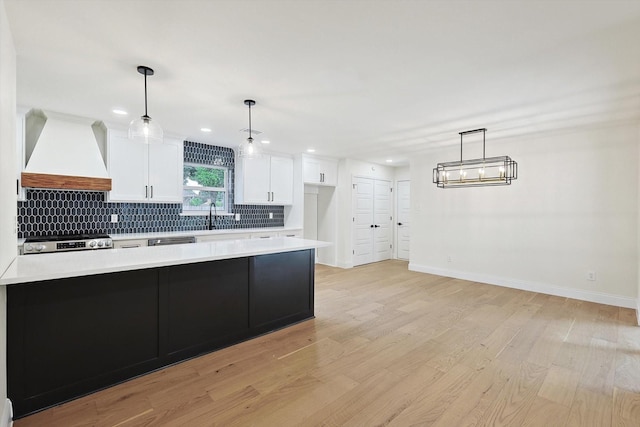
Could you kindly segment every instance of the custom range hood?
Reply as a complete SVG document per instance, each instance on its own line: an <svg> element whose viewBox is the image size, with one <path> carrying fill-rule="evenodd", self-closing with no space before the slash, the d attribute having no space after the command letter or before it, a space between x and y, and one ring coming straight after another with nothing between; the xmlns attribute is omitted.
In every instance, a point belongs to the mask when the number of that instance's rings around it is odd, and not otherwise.
<svg viewBox="0 0 640 427"><path fill-rule="evenodd" d="M32 109L25 115L25 168L21 175L21 187L38 188L86 190L93 191L111 191L111 180L107 172L105 159L106 147L106 127L102 122L40 110Z"/></svg>

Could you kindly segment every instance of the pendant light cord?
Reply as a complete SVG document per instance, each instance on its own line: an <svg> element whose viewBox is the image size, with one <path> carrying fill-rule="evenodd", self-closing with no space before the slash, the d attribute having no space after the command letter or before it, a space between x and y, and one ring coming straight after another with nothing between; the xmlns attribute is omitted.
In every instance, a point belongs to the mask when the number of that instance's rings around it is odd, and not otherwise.
<svg viewBox="0 0 640 427"><path fill-rule="evenodd" d="M145 69L144 76L144 80L145 98L145 116L143 117L148 117L147 104L147 72Z"/></svg>
<svg viewBox="0 0 640 427"><path fill-rule="evenodd" d="M251 121L251 103L248 104L249 110L249 141L252 142L253 140L252 136Z"/></svg>

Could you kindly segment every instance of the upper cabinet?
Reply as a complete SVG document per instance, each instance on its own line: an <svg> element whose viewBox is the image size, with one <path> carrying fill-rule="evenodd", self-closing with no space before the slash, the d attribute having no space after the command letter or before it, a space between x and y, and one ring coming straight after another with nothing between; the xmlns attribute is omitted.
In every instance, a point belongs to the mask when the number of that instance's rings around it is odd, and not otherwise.
<svg viewBox="0 0 640 427"><path fill-rule="evenodd" d="M288 157L264 155L256 158L237 158L235 174L235 204L288 205L293 204L293 159Z"/></svg>
<svg viewBox="0 0 640 427"><path fill-rule="evenodd" d="M338 166L336 160L325 159L306 155L303 155L302 159L303 161L303 171L304 183L308 184L330 186L337 186L337 174Z"/></svg>
<svg viewBox="0 0 640 427"><path fill-rule="evenodd" d="M108 161L109 174L112 180L112 189L108 194L108 201L113 202L145 202L168 203L182 203L183 146L181 140L164 137L164 144L146 144L130 140L125 134L109 130Z"/></svg>

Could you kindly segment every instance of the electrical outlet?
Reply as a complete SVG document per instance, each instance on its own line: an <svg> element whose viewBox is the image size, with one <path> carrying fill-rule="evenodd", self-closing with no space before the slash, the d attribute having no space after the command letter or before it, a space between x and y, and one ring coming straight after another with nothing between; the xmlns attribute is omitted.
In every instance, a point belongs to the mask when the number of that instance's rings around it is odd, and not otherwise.
<svg viewBox="0 0 640 427"><path fill-rule="evenodd" d="M586 275L586 279L590 281L595 281L596 279L596 272L594 271L587 271Z"/></svg>
<svg viewBox="0 0 640 427"><path fill-rule="evenodd" d="M118 214L111 214L111 217L110 222L113 223L118 223Z"/></svg>
<svg viewBox="0 0 640 427"><path fill-rule="evenodd" d="M235 221L240 221L240 214L235 214Z"/></svg>
<svg viewBox="0 0 640 427"><path fill-rule="evenodd" d="M269 219L273 219L273 213L271 212L269 212Z"/></svg>

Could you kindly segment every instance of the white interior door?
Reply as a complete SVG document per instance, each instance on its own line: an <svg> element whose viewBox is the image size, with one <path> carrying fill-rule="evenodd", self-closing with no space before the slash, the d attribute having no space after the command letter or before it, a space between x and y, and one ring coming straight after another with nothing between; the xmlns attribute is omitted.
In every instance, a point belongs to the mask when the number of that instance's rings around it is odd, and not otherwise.
<svg viewBox="0 0 640 427"><path fill-rule="evenodd" d="M374 238L374 180L365 178L353 178L352 200L353 204L353 221L354 225L353 238L353 264L354 266L373 262L374 258L373 254Z"/></svg>
<svg viewBox="0 0 640 427"><path fill-rule="evenodd" d="M374 180L374 204L373 208L374 216L374 261L380 261L390 259L392 251L391 237L392 229L392 210L391 185L390 181L380 180Z"/></svg>
<svg viewBox="0 0 640 427"><path fill-rule="evenodd" d="M392 220L392 210L391 185L390 181L356 177L353 181L353 220L354 224L353 245L353 266L390 259L392 250L391 244Z"/></svg>
<svg viewBox="0 0 640 427"><path fill-rule="evenodd" d="M410 181L398 181L396 189L397 201L397 225L396 239L397 257L400 259L409 260L410 234Z"/></svg>

